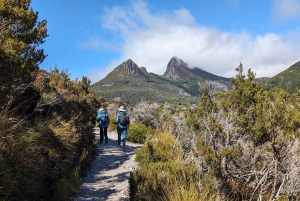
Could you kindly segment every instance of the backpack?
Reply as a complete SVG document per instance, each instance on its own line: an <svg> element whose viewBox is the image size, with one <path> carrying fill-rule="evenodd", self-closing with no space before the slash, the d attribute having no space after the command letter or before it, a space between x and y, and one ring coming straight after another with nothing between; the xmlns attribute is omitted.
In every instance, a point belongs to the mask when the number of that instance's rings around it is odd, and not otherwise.
<svg viewBox="0 0 300 201"><path fill-rule="evenodd" d="M129 122L125 112L122 112L120 115L120 119L119 120L120 124L124 126L128 124L129 124Z"/></svg>
<svg viewBox="0 0 300 201"><path fill-rule="evenodd" d="M106 113L101 113L100 119L99 119L103 125L104 124L108 121L107 120Z"/></svg>

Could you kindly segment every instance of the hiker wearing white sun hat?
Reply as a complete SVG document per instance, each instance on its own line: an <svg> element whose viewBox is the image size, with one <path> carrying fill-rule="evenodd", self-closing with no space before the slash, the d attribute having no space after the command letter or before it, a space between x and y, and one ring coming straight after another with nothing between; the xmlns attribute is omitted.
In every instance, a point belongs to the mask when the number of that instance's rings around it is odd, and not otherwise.
<svg viewBox="0 0 300 201"><path fill-rule="evenodd" d="M118 124L117 130L118 136L118 146L121 146L121 134L122 136L123 148L125 151L126 142L126 138L128 127L128 126L130 123L129 115L127 114L126 113L126 108L123 106L119 106L121 107L117 110L121 111L117 114L117 116L115 124Z"/></svg>

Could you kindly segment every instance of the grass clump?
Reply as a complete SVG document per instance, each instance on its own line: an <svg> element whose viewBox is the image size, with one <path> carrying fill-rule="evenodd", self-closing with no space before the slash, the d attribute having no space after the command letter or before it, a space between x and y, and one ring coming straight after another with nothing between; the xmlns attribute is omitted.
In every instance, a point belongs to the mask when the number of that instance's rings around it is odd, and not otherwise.
<svg viewBox="0 0 300 201"><path fill-rule="evenodd" d="M213 190L216 186L215 182L205 183L202 184L202 180L204 180L204 176L198 174L194 165L179 160L180 154L179 145L175 141L174 136L166 133L158 133L151 138L149 138L141 149L136 150L136 160L140 163L140 168L138 171L131 173L129 182L130 184L130 198L132 201L139 200L215 200L216 194Z"/></svg>

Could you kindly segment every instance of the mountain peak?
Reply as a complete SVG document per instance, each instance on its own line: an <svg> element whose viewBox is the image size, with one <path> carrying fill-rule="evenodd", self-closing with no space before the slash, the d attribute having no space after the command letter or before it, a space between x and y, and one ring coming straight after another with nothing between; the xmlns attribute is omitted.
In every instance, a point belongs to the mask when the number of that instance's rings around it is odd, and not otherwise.
<svg viewBox="0 0 300 201"><path fill-rule="evenodd" d="M109 75L114 74L118 76L119 77L123 77L127 75L142 75L142 73L140 69L137 65L138 64L134 63L131 59L128 59L128 60L122 63L115 68Z"/></svg>
<svg viewBox="0 0 300 201"><path fill-rule="evenodd" d="M181 59L176 56L173 56L169 62L167 66L167 69L165 73L164 72L164 76L174 79L187 79L195 77L195 76L191 71L186 63Z"/></svg>
<svg viewBox="0 0 300 201"><path fill-rule="evenodd" d="M178 56L173 56L170 61L171 62L173 63L171 64L180 65L187 65L182 59L177 57Z"/></svg>

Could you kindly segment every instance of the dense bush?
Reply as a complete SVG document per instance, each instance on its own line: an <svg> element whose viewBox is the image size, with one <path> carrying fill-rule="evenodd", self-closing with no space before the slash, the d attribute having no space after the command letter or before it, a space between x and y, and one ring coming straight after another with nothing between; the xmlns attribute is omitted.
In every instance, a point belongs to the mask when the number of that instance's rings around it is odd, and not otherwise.
<svg viewBox="0 0 300 201"><path fill-rule="evenodd" d="M136 125L131 125L128 130L127 139L128 141L136 143L144 143L147 137L150 136L154 135L157 131L150 126L147 126L143 124L134 124Z"/></svg>
<svg viewBox="0 0 300 201"><path fill-rule="evenodd" d="M247 76L243 75L243 68L241 64L237 69L238 74L231 80L235 87L232 91L225 93L211 94L209 85L201 85L202 95L198 105L194 105L185 110L165 104L159 106L156 111L158 128L172 134L173 141L168 136L169 146L173 147L172 151L176 157L170 153L170 148L162 143L161 137L155 136L152 140L146 141L145 145L137 153L137 160L141 163L141 168L131 175L131 200L139 200L216 200L298 200L300 195L300 180L298 176L300 172L299 152L300 144L299 138L300 134L300 91L290 94L283 90L275 88L266 92L260 85L254 82L255 74L249 69ZM193 177L197 180L190 180L180 183L181 179L177 176L182 175L186 178ZM178 163L183 168L180 173L176 172ZM191 169L185 169L188 163ZM190 196L184 197L187 191ZM173 163L175 159L177 163Z"/></svg>
<svg viewBox="0 0 300 201"><path fill-rule="evenodd" d="M0 136L2 140L0 142L0 173L0 194L0 198L7 200L65 200L78 189L80 178L88 167L92 158L96 151L96 145L94 139L93 129L94 125L91 120L95 114L98 103L89 85L89 81L85 78L80 81L70 81L65 71L60 72L56 67L54 71L49 73L42 71L33 84L25 87L21 86L10 91L12 95L7 104L1 112L0 121ZM40 82L44 83L42 88Z"/></svg>
<svg viewBox="0 0 300 201"><path fill-rule="evenodd" d="M225 94L220 94L211 97L208 93L203 93L200 104L195 108L191 110L187 113L188 132L181 139L181 148L187 153L186 158L192 159L201 173L209 172L213 173L219 182L220 195L223 200L251 200L298 199L300 192L300 179L296 176L300 171L300 163L294 159L299 157L299 151L300 119L300 109L298 105L300 98L300 93L289 94L285 91L280 89L276 89L269 91L262 90L262 87L254 82L254 73L249 69L247 77L243 75L243 69L241 64L237 69L238 73L236 77L231 79L236 88Z"/></svg>
<svg viewBox="0 0 300 201"><path fill-rule="evenodd" d="M175 139L172 135L165 133L159 133L148 140L142 148L136 151L136 160L139 162L140 166L139 170L131 174L130 179L130 200L178 200L197 201L214 199L216 195L215 191L216 185L213 179L207 180L209 182L201 184L200 179L204 180L204 176L200 176L197 172L196 168L192 165L179 160L178 159L180 153L178 144L175 143Z"/></svg>
<svg viewBox="0 0 300 201"><path fill-rule="evenodd" d="M159 123L158 118L157 109L159 104L148 101L141 101L141 102L134 106L133 110L130 114L131 122L135 124L143 124L147 126L152 126L153 128L157 128Z"/></svg>

